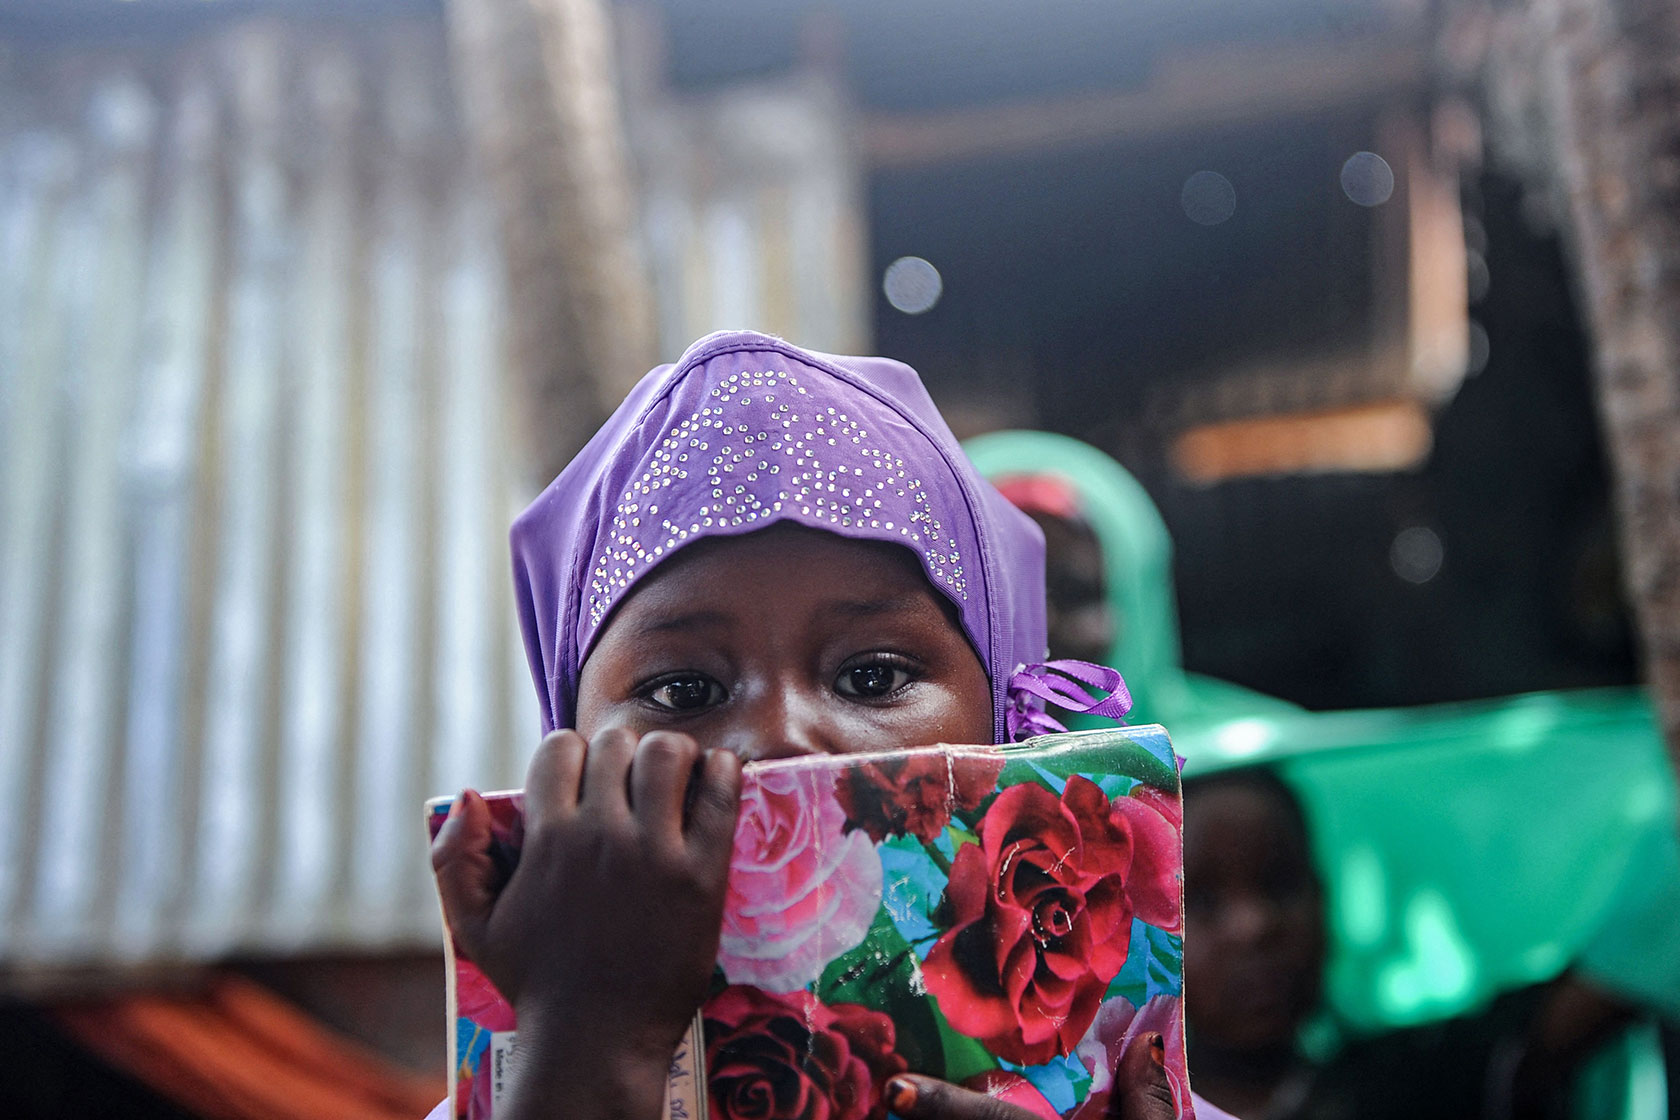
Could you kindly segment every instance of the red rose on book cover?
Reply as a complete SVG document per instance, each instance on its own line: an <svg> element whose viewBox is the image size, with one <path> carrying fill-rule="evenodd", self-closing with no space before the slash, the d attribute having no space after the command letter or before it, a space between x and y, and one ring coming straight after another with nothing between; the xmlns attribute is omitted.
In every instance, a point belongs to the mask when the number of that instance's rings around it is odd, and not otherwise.
<svg viewBox="0 0 1680 1120"><path fill-rule="evenodd" d="M886 1112L880 1088L893 1075L907 1070L906 1062L894 1051L895 1029L891 1019L879 1012L851 1004L825 1005L808 991L776 996L746 985L732 985L706 1002L703 1011L709 1091L714 1114L722 1120L884 1120Z"/></svg>
<svg viewBox="0 0 1680 1120"><path fill-rule="evenodd" d="M950 1023L1008 1061L1032 1066L1072 1052L1094 1021L1108 984L1126 963L1133 912L1151 922L1176 924L1175 829L1154 807L1129 797L1112 800L1090 779L1069 777L1061 797L1034 783L1009 787L993 802L978 827L980 843L958 848L945 897L955 920L931 950L923 966L926 983Z"/></svg>
<svg viewBox="0 0 1680 1120"><path fill-rule="evenodd" d="M912 835L925 842L933 842L949 823L953 810L975 810L994 788L1004 763L1002 756L939 751L861 762L839 774L834 792L847 817L846 830L863 829L876 844L891 836Z"/></svg>

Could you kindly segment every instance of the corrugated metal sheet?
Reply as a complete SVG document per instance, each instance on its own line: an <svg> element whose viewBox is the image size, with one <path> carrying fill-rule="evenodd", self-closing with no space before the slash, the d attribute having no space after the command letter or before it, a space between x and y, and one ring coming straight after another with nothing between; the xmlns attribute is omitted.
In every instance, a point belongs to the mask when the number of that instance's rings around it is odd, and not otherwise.
<svg viewBox="0 0 1680 1120"><path fill-rule="evenodd" d="M536 722L513 621L503 541L520 482L507 437L494 223L457 123L442 27L435 19L405 17L334 29L250 23L172 41L4 50L0 55L0 784L0 964L198 960L236 950L289 951L436 942L436 922L417 809L430 793L516 780Z"/></svg>
<svg viewBox="0 0 1680 1120"><path fill-rule="evenodd" d="M869 350L871 302L862 165L852 140L854 121L838 81L818 69L780 82L765 82L696 98L654 97L631 104L629 126L640 170L644 234L657 296L663 353L675 357L689 341L713 330L752 326L828 352L861 353Z"/></svg>

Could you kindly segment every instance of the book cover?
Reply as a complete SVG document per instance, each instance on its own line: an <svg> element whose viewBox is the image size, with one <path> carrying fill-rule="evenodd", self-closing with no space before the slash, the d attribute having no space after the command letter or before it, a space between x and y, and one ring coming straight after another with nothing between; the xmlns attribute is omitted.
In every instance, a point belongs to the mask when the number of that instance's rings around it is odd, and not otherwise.
<svg viewBox="0 0 1680 1120"><path fill-rule="evenodd" d="M1181 1116L1191 1116L1182 1027L1182 813L1177 767L1165 729L1152 726L1048 735L1001 747L936 746L906 752L809 756L746 766L719 956L710 993L672 1066L666 1114L676 1120L795 1117L817 1095L835 1120L884 1120L880 1087L898 1071L925 1073L1022 1103L1042 1115L1097 1120L1105 1115L1111 1073L1126 1047L1159 1031ZM518 1054L514 1012L470 961L449 961L449 1014L453 1025L450 1086L455 1115L465 1120L492 1118ZM497 858L513 868L520 844L520 794L490 794ZM428 802L428 824L434 835L451 804L448 798Z"/></svg>

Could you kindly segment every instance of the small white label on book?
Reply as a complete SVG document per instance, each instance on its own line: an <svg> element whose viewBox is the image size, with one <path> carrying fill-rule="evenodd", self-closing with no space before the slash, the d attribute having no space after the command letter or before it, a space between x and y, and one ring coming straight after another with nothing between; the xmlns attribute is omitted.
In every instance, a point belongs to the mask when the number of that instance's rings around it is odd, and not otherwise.
<svg viewBox="0 0 1680 1120"><path fill-rule="evenodd" d="M488 1065L491 1082L491 1114L501 1113L505 1094L511 1089L512 1077L517 1064L517 1031L491 1032L489 1045L485 1060Z"/></svg>

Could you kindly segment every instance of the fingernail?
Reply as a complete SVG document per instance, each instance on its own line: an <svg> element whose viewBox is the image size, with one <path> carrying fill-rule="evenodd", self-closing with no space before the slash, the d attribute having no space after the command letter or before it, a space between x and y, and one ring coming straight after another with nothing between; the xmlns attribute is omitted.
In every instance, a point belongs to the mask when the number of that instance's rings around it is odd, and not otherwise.
<svg viewBox="0 0 1680 1120"><path fill-rule="evenodd" d="M917 1090L915 1084L903 1078L894 1078L886 1085L885 1096L886 1102L891 1111L902 1116L914 1108L917 1097Z"/></svg>
<svg viewBox="0 0 1680 1120"><path fill-rule="evenodd" d="M462 790L451 806L448 817L452 818L463 811L470 798L481 797L476 791L469 787Z"/></svg>
<svg viewBox="0 0 1680 1120"><path fill-rule="evenodd" d="M1149 1036L1149 1051L1151 1059L1159 1066L1164 1067L1165 1059L1164 1037L1159 1033L1154 1033Z"/></svg>

